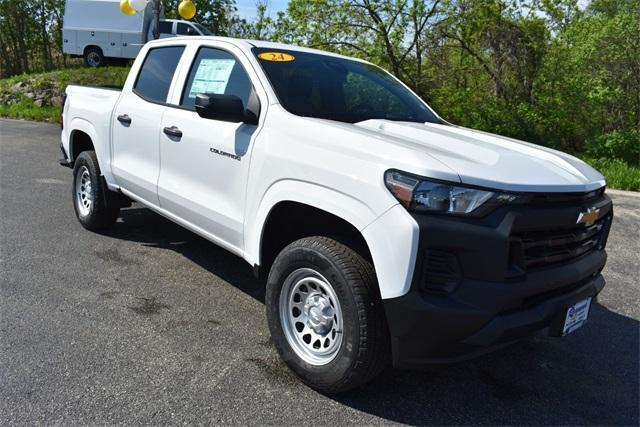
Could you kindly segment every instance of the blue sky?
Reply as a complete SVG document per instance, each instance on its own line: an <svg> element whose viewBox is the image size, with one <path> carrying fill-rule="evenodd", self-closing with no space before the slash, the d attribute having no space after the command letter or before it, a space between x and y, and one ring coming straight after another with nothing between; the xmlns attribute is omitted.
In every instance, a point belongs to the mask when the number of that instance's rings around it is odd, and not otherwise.
<svg viewBox="0 0 640 427"><path fill-rule="evenodd" d="M236 0L236 6L238 10L238 14L242 17L246 19L251 19L255 16L256 4L255 0ZM269 14L273 16L279 11L287 9L288 0L268 0L269 10Z"/></svg>
<svg viewBox="0 0 640 427"><path fill-rule="evenodd" d="M238 10L239 15L244 18L250 20L255 17L256 4L256 0L236 0L236 6ZM269 9L269 14L274 17L278 11L281 11L286 9L289 0L268 0ZM589 4L589 0L579 0L578 3L579 7L583 9Z"/></svg>

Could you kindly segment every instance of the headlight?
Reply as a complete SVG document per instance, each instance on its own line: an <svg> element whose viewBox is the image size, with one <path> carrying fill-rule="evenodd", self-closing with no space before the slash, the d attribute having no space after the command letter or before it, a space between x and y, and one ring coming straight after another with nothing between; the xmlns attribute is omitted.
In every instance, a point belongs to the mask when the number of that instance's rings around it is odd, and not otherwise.
<svg viewBox="0 0 640 427"><path fill-rule="evenodd" d="M485 209L500 204L513 202L517 199L517 195L471 188L441 182L433 181L392 170L385 173L385 184L392 194L409 210L464 215L471 215L486 211Z"/></svg>

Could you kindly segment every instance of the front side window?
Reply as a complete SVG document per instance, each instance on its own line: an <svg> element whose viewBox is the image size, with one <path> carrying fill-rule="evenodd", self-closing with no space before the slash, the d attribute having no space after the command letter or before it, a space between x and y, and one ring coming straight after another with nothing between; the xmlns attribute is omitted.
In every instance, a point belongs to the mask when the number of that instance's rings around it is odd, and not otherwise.
<svg viewBox="0 0 640 427"><path fill-rule="evenodd" d="M184 88L180 105L189 108L194 108L196 95L201 93L238 96L243 101L243 105L247 107L252 88L251 81L240 62L231 53L218 49L205 47L200 49L194 61Z"/></svg>
<svg viewBox="0 0 640 427"><path fill-rule="evenodd" d="M140 70L138 77L134 86L134 92L146 99L150 101L161 102L166 102L172 79L182 54L184 50L184 46L170 46L150 49Z"/></svg>
<svg viewBox="0 0 640 427"><path fill-rule="evenodd" d="M320 118L350 123L355 123L372 119L382 119L398 121L441 123L436 115L418 98L382 69L366 63L327 55L296 51L274 51L270 49L254 49L254 53L257 57L283 107L291 113L301 116Z"/></svg>

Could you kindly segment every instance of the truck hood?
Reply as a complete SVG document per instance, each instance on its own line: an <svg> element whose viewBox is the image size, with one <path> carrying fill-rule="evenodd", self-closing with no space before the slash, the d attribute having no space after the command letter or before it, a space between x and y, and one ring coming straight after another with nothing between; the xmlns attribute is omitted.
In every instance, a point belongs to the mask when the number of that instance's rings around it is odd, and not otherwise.
<svg viewBox="0 0 640 427"><path fill-rule="evenodd" d="M457 173L461 183L510 191L545 192L585 192L605 186L604 176L579 159L559 151L513 139L460 127L442 124L399 122L384 120L369 120L352 125L372 132L388 141L433 157Z"/></svg>

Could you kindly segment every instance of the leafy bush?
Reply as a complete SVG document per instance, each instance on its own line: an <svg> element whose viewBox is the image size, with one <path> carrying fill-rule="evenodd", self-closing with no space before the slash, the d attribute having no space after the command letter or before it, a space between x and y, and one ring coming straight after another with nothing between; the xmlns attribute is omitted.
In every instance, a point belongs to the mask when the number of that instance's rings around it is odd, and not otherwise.
<svg viewBox="0 0 640 427"><path fill-rule="evenodd" d="M640 130L636 129L630 129L628 130L617 130L597 137L588 144L587 149L587 156L598 159L614 159L622 161L629 165L640 166Z"/></svg>
<svg viewBox="0 0 640 427"><path fill-rule="evenodd" d="M626 190L640 191L640 167L630 165L621 160L615 159L600 158L598 159L585 159L585 161L602 173L606 178L608 187L617 189Z"/></svg>

